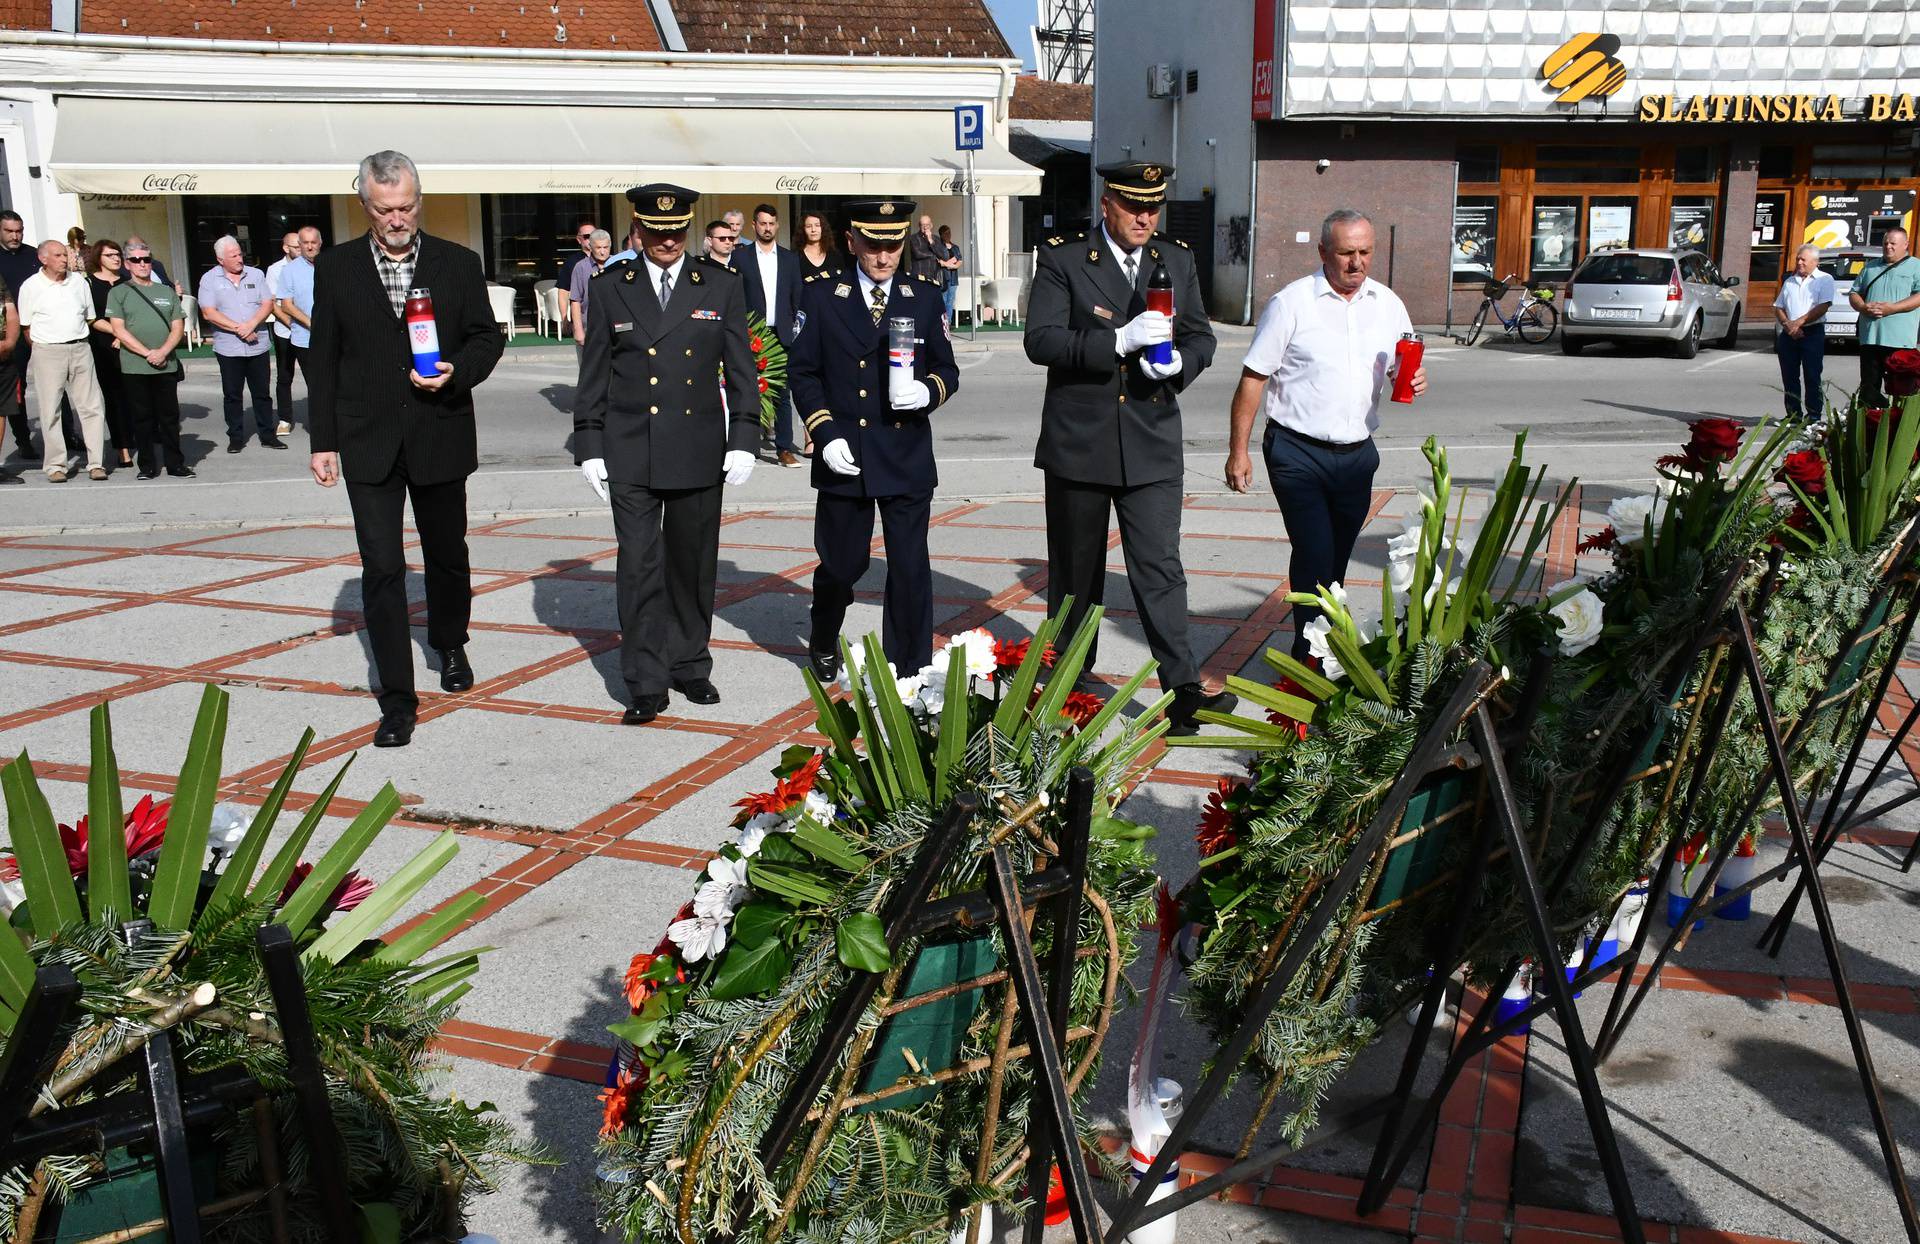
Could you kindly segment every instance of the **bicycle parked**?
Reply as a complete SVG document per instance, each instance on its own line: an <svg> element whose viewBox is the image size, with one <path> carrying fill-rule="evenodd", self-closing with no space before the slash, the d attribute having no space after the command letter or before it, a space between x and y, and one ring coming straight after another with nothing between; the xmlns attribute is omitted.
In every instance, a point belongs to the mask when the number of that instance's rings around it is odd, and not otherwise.
<svg viewBox="0 0 1920 1244"><path fill-rule="evenodd" d="M1463 339L1463 344L1470 347L1476 343L1484 328L1490 311L1509 338L1517 333L1521 340L1530 344L1540 344L1549 340L1557 328L1557 313L1552 304L1553 290L1546 288L1524 290L1520 302L1511 318L1503 314L1499 304L1514 287L1516 276L1512 275L1501 281L1488 280L1483 287L1483 299Z"/></svg>

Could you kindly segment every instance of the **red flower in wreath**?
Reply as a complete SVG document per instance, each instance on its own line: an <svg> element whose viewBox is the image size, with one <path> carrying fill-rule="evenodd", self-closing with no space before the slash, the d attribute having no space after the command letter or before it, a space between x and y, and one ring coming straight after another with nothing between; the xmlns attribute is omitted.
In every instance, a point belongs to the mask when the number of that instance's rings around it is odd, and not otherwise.
<svg viewBox="0 0 1920 1244"><path fill-rule="evenodd" d="M1069 693L1061 709L1061 715L1070 719L1078 726L1085 727L1104 707L1104 702L1095 694L1075 691Z"/></svg>
<svg viewBox="0 0 1920 1244"><path fill-rule="evenodd" d="M1826 463L1819 453L1813 450L1802 450L1787 454L1777 478L1784 482L1790 482L1806 493L1816 495L1824 492L1826 484Z"/></svg>
<svg viewBox="0 0 1920 1244"><path fill-rule="evenodd" d="M1270 724L1278 724L1291 722L1294 726L1298 738L1303 741L1308 737L1309 730L1307 721L1290 717L1278 709L1268 709L1265 716ZM1272 686L1283 694L1309 699L1305 688L1290 677L1284 677Z"/></svg>
<svg viewBox="0 0 1920 1244"><path fill-rule="evenodd" d="M1196 842L1203 858L1211 857L1237 844L1233 813L1226 801L1239 790L1239 784L1232 778L1222 777L1218 781L1216 790L1209 794L1200 822L1196 830Z"/></svg>
<svg viewBox="0 0 1920 1244"><path fill-rule="evenodd" d="M760 354L765 348L764 341L758 334L749 336L751 350L756 354Z"/></svg>
<svg viewBox="0 0 1920 1244"><path fill-rule="evenodd" d="M624 1128L636 1098L646 1082L647 1072L645 1065L641 1064L636 1071L622 1070L615 1084L602 1090L598 1097L603 1105L603 1120L599 1134L604 1138L616 1135Z"/></svg>
<svg viewBox="0 0 1920 1244"><path fill-rule="evenodd" d="M764 394L768 392L770 386L768 382L764 377L760 377L757 381L758 392Z"/></svg>
<svg viewBox="0 0 1920 1244"><path fill-rule="evenodd" d="M631 1008L635 1011L639 1011L658 986L657 982L646 979L646 974L650 971L658 956L654 954L638 953L632 958L624 978L624 991Z"/></svg>
<svg viewBox="0 0 1920 1244"><path fill-rule="evenodd" d="M1719 463L1731 461L1737 454L1744 429L1737 421L1723 417L1712 417L1693 421L1690 425L1692 435L1680 454L1665 456L1659 460L1659 465L1677 467L1698 474L1709 472Z"/></svg>
<svg viewBox="0 0 1920 1244"><path fill-rule="evenodd" d="M1904 397L1920 393L1920 350L1903 349L1890 352L1884 363L1884 391L1891 397Z"/></svg>
<svg viewBox="0 0 1920 1244"><path fill-rule="evenodd" d="M1616 530L1610 525L1582 540L1577 547L1577 552L1582 553L1613 550L1619 544Z"/></svg>

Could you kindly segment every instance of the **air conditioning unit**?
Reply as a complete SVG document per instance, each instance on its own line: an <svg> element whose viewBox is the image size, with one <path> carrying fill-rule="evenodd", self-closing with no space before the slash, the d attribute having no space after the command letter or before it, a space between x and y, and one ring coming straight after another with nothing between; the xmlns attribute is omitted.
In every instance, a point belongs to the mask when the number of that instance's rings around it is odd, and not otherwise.
<svg viewBox="0 0 1920 1244"><path fill-rule="evenodd" d="M1149 97L1157 99L1171 97L1176 94L1177 74L1175 67L1169 64L1159 63L1148 66L1149 79L1148 88Z"/></svg>

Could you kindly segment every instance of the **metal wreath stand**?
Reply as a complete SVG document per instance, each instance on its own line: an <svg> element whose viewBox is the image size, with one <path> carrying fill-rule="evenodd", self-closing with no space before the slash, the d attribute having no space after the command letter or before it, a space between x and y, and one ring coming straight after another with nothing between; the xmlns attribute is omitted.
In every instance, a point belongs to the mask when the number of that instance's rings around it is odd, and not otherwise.
<svg viewBox="0 0 1920 1244"><path fill-rule="evenodd" d="M1920 580L1913 569L1920 531L1911 528L1833 662L1827 686L1783 743L1746 605L1735 597L1746 564L1732 568L1715 588L1702 626L1673 652L1679 658L1658 673L1669 709L1687 714L1685 733L1666 761L1650 761L1660 728L1657 714L1613 753L1614 759L1597 783L1572 798L1591 807L1565 858L1544 885L1532 844L1546 832L1530 833L1509 777L1509 755L1524 745L1546 690L1553 655L1537 653L1516 705L1498 727L1486 701L1499 680L1484 662L1473 666L1419 741L1384 801L1352 843L1346 862L1320 892L1287 953L1267 978L1147 1171L1120 1204L1104 1239L1119 1244L1130 1232L1270 1167L1296 1149L1384 1119L1356 1207L1363 1216L1378 1212L1422 1140L1433 1134L1444 1098L1468 1064L1499 1041L1549 1012L1559 1025L1623 1240L1640 1244L1646 1239L1597 1076L1597 1060L1574 1002L1575 992L1617 976L1614 1011L1620 1007L1653 922L1644 919L1631 949L1569 977L1556 943L1553 909L1598 841L1613 806L1630 784L1665 779L1654 823L1666 826L1683 775L1687 778L1679 825L1690 816L1718 747L1737 681L1743 676L1755 698L1770 757L1748 812L1757 812L1770 789L1779 792L1794 842L1788 861L1710 906L1697 897L1679 927L1769 880L1798 872L1797 889L1810 894L1834 985L1910 1243L1920 1244L1912 1200L1880 1095L1864 1029L1857 1018L1817 865L1844 832L1897 803L1855 816L1863 793L1886 765L1883 755L1843 815L1839 804L1915 621ZM1500 999L1522 966L1510 960L1445 1061L1437 1085L1405 1128L1426 1043L1411 1039L1394 1089L1324 1124L1296 1145L1285 1141L1253 1151L1265 1110L1256 1116L1234 1163L1149 1205L1148 1199L1242 1066L1257 1036L1343 904L1364 885L1374 893L1394 831L1423 781L1449 770L1481 772L1481 789L1466 870L1428 885L1457 881L1452 917L1435 927L1430 978L1422 988L1414 1033L1430 1032L1463 957L1485 868L1504 857L1513 877L1545 995L1496 1022ZM1851 655L1878 642L1891 627L1899 637L1841 771L1816 840L1810 838L1788 766L1789 751L1824 711L1860 693L1860 678L1835 686ZM1611 1013L1598 1045L1603 1053L1616 1045L1624 1025ZM1777 551L1755 600L1761 610L1778 582ZM1651 893L1657 893L1679 852L1669 844ZM1689 676L1712 649L1702 687L1688 695ZM1710 695L1715 674L1729 656L1739 667ZM1901 611L1898 616L1867 626L1882 601ZM1920 717L1916 706L1887 755ZM1471 745L1447 745L1464 725ZM1641 986L1641 996L1668 952L1668 945ZM1354 915L1355 923L1384 914L1383 907ZM1427 832L1451 812L1413 832Z"/></svg>

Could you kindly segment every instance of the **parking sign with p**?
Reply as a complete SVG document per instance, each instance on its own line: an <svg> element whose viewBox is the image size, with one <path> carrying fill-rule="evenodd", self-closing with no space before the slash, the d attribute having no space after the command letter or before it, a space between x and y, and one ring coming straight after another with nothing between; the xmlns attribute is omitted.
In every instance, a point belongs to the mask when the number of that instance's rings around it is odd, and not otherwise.
<svg viewBox="0 0 1920 1244"><path fill-rule="evenodd" d="M985 124L984 105L957 105L954 110L955 126L955 143L957 151L973 151L983 149Z"/></svg>

